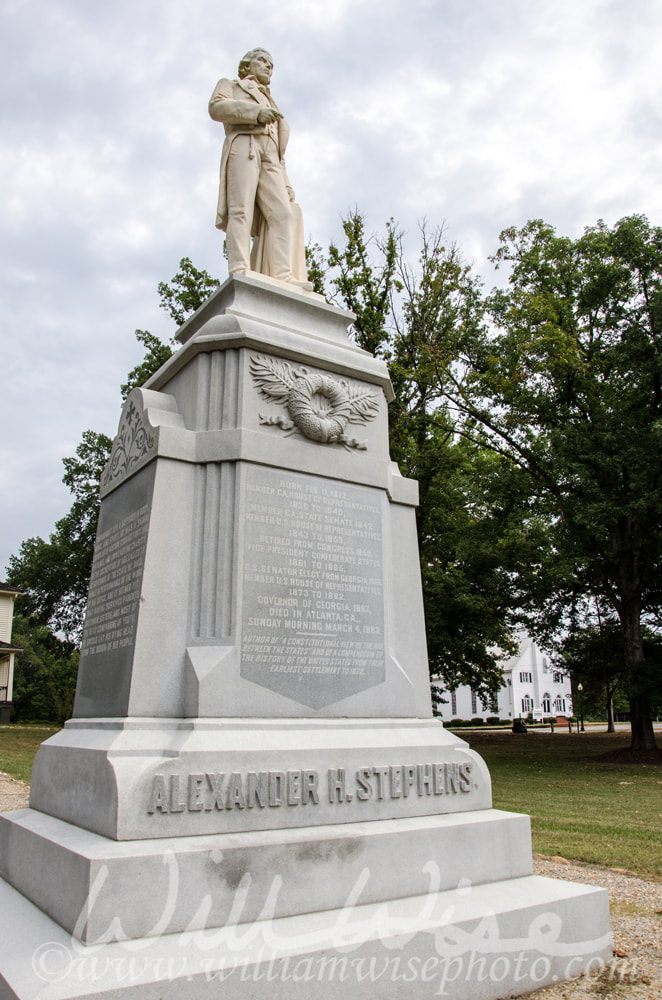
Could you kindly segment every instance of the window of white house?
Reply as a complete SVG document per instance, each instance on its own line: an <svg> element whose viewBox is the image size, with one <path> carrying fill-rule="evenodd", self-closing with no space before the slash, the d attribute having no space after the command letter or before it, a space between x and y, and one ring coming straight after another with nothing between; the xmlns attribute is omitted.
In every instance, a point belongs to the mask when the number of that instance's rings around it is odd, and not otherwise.
<svg viewBox="0 0 662 1000"><path fill-rule="evenodd" d="M522 712L527 713L533 710L533 701L529 695L525 695L522 701Z"/></svg>
<svg viewBox="0 0 662 1000"><path fill-rule="evenodd" d="M542 700L542 709L544 713L549 714L551 713L551 697L549 693L544 693Z"/></svg>
<svg viewBox="0 0 662 1000"><path fill-rule="evenodd" d="M471 694L471 707L472 713L477 714L477 697L476 693L472 689Z"/></svg>
<svg viewBox="0 0 662 1000"><path fill-rule="evenodd" d="M520 674L520 682L525 683L532 682L532 672L521 671Z"/></svg>
<svg viewBox="0 0 662 1000"><path fill-rule="evenodd" d="M559 671L554 671L553 676L553 683L563 683L564 679L564 674Z"/></svg>
<svg viewBox="0 0 662 1000"><path fill-rule="evenodd" d="M547 658L548 657L543 657L542 662L543 668L543 672L548 672L549 670L549 662Z"/></svg>
<svg viewBox="0 0 662 1000"><path fill-rule="evenodd" d="M563 699L560 695L555 698L554 703L554 709L557 713L564 714L566 711L566 702L564 697Z"/></svg>
<svg viewBox="0 0 662 1000"><path fill-rule="evenodd" d="M457 697L456 692L451 692L451 713L453 717L457 717Z"/></svg>

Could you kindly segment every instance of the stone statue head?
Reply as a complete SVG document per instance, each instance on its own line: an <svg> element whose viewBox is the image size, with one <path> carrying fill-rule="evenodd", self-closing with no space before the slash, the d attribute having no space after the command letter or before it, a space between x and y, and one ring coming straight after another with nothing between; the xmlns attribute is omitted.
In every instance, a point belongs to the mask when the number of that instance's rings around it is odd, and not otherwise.
<svg viewBox="0 0 662 1000"><path fill-rule="evenodd" d="M266 49L259 47L248 51L240 61L238 69L238 75L239 79L244 79L247 75L249 71L251 62L256 55L262 53L268 56L270 61L273 62L271 55Z"/></svg>

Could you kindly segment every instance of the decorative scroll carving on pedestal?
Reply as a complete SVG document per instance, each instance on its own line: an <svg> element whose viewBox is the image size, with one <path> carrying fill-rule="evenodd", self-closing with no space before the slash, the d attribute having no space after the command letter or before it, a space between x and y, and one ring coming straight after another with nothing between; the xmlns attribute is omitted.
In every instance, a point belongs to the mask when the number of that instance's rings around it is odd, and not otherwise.
<svg viewBox="0 0 662 1000"><path fill-rule="evenodd" d="M337 380L323 374L310 372L304 367L295 368L287 362L264 356L255 356L251 359L250 370L261 396L286 406L290 420L281 415L273 416L259 414L260 422L266 425L278 426L290 433L298 430L309 439L324 443L340 443L349 449L367 450L367 442L348 437L345 432L347 424L364 424L376 417L379 409L377 394L360 387L353 387L343 380Z"/></svg>
<svg viewBox="0 0 662 1000"><path fill-rule="evenodd" d="M149 425L143 408L140 390L134 390L128 397L121 415L118 433L113 443L110 457L101 476L101 490L105 491L136 470L155 449L155 432Z"/></svg>

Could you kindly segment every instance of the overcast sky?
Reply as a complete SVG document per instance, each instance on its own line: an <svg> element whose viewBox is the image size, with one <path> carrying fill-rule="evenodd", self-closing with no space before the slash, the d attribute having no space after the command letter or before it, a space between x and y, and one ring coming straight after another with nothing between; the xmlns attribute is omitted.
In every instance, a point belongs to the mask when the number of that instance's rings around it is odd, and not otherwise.
<svg viewBox="0 0 662 1000"><path fill-rule="evenodd" d="M85 428L115 434L120 408L119 385L143 355L133 330L144 327L165 338L175 331L158 305L157 282L172 278L183 255L221 279L227 274L214 221L222 127L208 118L207 101L219 76L234 76L239 58L249 47L266 46L275 60L272 90L292 127L287 170L304 213L306 235L324 245L340 236L340 216L357 205L374 231L393 215L415 240L418 220L442 223L489 283L493 280L488 260L503 228L539 216L573 237L602 217L610 224L635 211L662 225L662 0L326 0L109 0L4 0L0 13L2 143L0 147L1 287L0 580L8 558L28 536L47 536L70 505L60 460L73 452Z"/></svg>

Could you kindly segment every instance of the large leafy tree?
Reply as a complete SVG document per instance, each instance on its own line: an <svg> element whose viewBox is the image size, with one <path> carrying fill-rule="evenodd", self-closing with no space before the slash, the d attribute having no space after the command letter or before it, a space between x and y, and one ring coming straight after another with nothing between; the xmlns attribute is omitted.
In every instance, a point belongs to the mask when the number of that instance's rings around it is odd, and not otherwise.
<svg viewBox="0 0 662 1000"><path fill-rule="evenodd" d="M437 378L439 354L460 337L473 335L484 324L481 287L456 247L446 243L443 230L421 227L418 259L410 265L403 235L391 220L381 236L366 237L364 218L356 212L343 221L343 246L332 244L326 259L316 247L315 272L318 282L323 275L334 300L355 312L354 336L360 346L387 360L396 397L389 410L391 454L405 474L418 479L420 498L417 516L431 674L450 689L464 683L487 696L501 685L500 652L509 650L518 596L511 583L514 568L524 561L531 565L531 527L521 508L526 499L506 461L457 432L457 422ZM485 502L487 488L499 494L492 507Z"/></svg>
<svg viewBox="0 0 662 1000"><path fill-rule="evenodd" d="M536 601L552 603L565 591L583 590L606 601L618 617L629 690L633 749L655 748L650 708L655 682L643 648L642 623L655 606L662 539L662 466L659 459L662 428L662 231L640 216L632 216L610 228L600 222L575 240L558 235L540 219L504 232L494 261L511 269L507 287L492 293L489 306L493 327L457 337L445 353L430 348L430 363L443 396L461 415L462 430L509 460L525 479L532 504L550 525L555 567L544 566Z"/></svg>
<svg viewBox="0 0 662 1000"><path fill-rule="evenodd" d="M111 439L103 434L85 430L74 456L63 459L65 470L63 480L73 494L73 502L69 512L57 521L47 542L39 536L28 539L21 544L18 554L9 558L7 581L23 591L18 604L21 613L39 626L47 626L70 642L78 643L81 636L98 515L98 486L101 473L110 453Z"/></svg>
<svg viewBox="0 0 662 1000"><path fill-rule="evenodd" d="M78 651L72 643L59 639L47 626L37 625L20 615L14 617L13 640L22 650L16 656L12 708L13 721L45 721L63 724L72 714L76 683L79 655Z"/></svg>
<svg viewBox="0 0 662 1000"><path fill-rule="evenodd" d="M615 732L614 713L616 700L624 692L626 679L620 625L612 615L605 620L600 616L597 621L588 621L583 627L577 628L565 635L561 644L562 665L572 676L576 708L582 708L586 711L606 711L608 732ZM628 707L625 700L623 707Z"/></svg>

